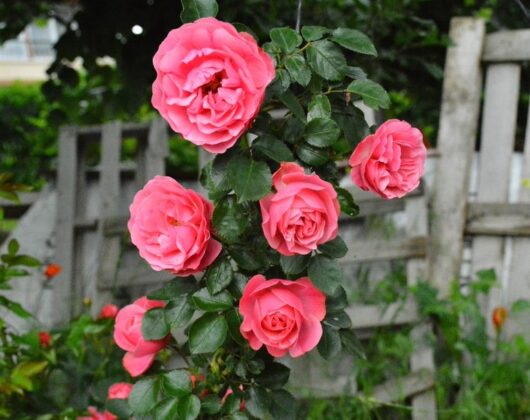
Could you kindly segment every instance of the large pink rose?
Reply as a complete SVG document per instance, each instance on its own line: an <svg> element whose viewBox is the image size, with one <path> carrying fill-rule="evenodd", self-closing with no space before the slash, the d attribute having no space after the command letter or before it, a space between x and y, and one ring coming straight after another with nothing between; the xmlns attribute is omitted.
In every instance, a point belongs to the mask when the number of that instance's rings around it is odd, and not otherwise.
<svg viewBox="0 0 530 420"><path fill-rule="evenodd" d="M109 387L108 392L107 399L127 399L132 390L133 386L132 384L123 382L118 382L120 383L116 383Z"/></svg>
<svg viewBox="0 0 530 420"><path fill-rule="evenodd" d="M214 261L221 251L221 244L212 238L210 230L213 207L211 203L192 190L186 189L171 177L157 176L146 184L144 188L137 193L130 207L130 218L128 226L132 242L137 246L140 254L151 266L155 271L167 270L179 275L186 275L201 272Z"/></svg>
<svg viewBox="0 0 530 420"><path fill-rule="evenodd" d="M242 334L249 342L251 348L256 351L265 345L269 353L275 357L283 357L288 351L292 357L298 357L311 350L318 344L322 335L322 329L321 322L326 315L325 295L313 285L309 278L304 277L294 281L278 279L266 280L263 275L256 275L248 281L238 307L243 319L240 329Z"/></svg>
<svg viewBox="0 0 530 420"><path fill-rule="evenodd" d="M338 220L340 213L340 208L336 192L331 184L323 180L316 174L306 175L302 167L295 163L282 163L280 168L273 176L273 185L277 192L268 195L260 200L262 219L262 228L269 245L283 255L307 254L316 249L318 245L334 239L338 232Z"/></svg>
<svg viewBox="0 0 530 420"><path fill-rule="evenodd" d="M371 191L385 199L399 198L418 187L422 175L424 171L424 164L426 157L426 149L423 143L423 137L421 131L404 121L393 119L385 122L376 130L375 134L367 136L356 148L350 158L349 163L352 168L351 175L353 182L363 190Z"/></svg>
<svg viewBox="0 0 530 420"><path fill-rule="evenodd" d="M115 320L114 335L114 339L117 345L127 352L123 359L124 368L134 377L142 374L151 366L158 352L166 346L167 340L145 340L142 335L141 326L144 314L150 309L165 306L164 302L160 301L150 300L145 297L141 297L133 303L122 308L118 313Z"/></svg>
<svg viewBox="0 0 530 420"><path fill-rule="evenodd" d="M208 17L186 24L170 32L161 44L153 59L157 76L153 86L152 104L168 122L172 128L186 139L212 153L223 153L234 144L252 121L262 104L266 87L275 77L274 63L270 56L261 49L250 35L244 32L238 33L233 25Z"/></svg>

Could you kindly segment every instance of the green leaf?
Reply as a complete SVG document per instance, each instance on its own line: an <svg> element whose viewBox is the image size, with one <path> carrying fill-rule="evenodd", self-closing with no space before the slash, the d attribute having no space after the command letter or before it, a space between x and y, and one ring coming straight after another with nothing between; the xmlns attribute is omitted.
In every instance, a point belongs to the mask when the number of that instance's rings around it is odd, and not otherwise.
<svg viewBox="0 0 530 420"><path fill-rule="evenodd" d="M313 71L327 80L336 81L342 80L346 73L347 69L347 65L346 60L341 50L331 42L327 40L321 40L315 42L309 46L306 52L307 60L309 65L313 70Z"/></svg>
<svg viewBox="0 0 530 420"><path fill-rule="evenodd" d="M303 122L305 122L305 112L298 99L291 90L288 90L279 96L280 101L292 112L294 116Z"/></svg>
<svg viewBox="0 0 530 420"><path fill-rule="evenodd" d="M326 163L330 159L329 151L326 149L317 148L306 143L302 143L297 150L297 155L301 160L309 165L314 166L320 166Z"/></svg>
<svg viewBox="0 0 530 420"><path fill-rule="evenodd" d="M273 43L281 49L284 53L288 53L294 51L302 42L302 38L296 31L292 29L287 27L281 28L275 28L271 29L270 33L270 37Z"/></svg>
<svg viewBox="0 0 530 420"><path fill-rule="evenodd" d="M287 382L289 378L290 374L290 369L286 366L280 363L274 362L266 366L265 370L259 375L255 378L256 382L262 386L272 389L279 389L284 386Z"/></svg>
<svg viewBox="0 0 530 420"><path fill-rule="evenodd" d="M373 44L368 36L358 30L346 28L338 28L333 31L332 37L331 39L338 44L345 48L358 53L370 55L377 56L377 52Z"/></svg>
<svg viewBox="0 0 530 420"><path fill-rule="evenodd" d="M329 29L326 28L321 26L303 26L301 30L301 31L303 38L307 41L315 41L321 39L325 34L329 32Z"/></svg>
<svg viewBox="0 0 530 420"><path fill-rule="evenodd" d="M184 327L190 320L194 313L195 309L188 296L182 296L176 299L171 300L165 308L165 314L166 320L169 324L170 328L173 334L178 328Z"/></svg>
<svg viewBox="0 0 530 420"><path fill-rule="evenodd" d="M271 84L271 87L270 87L272 94L278 96L285 92L289 87L291 83L291 79L290 75L287 70L281 69L277 69L276 72L275 78Z"/></svg>
<svg viewBox="0 0 530 420"><path fill-rule="evenodd" d="M333 258L341 258L345 256L348 250L348 248L343 239L338 235L336 238L323 244L318 247L318 250L327 255Z"/></svg>
<svg viewBox="0 0 530 420"><path fill-rule="evenodd" d="M342 270L336 261L324 255L318 255L312 259L308 269L308 275L316 287L328 294L333 294L337 286L342 282Z"/></svg>
<svg viewBox="0 0 530 420"><path fill-rule="evenodd" d="M329 100L327 96L322 94L319 94L314 96L309 104L308 109L307 121L310 121L316 118L320 118L329 119L331 116L331 105Z"/></svg>
<svg viewBox="0 0 530 420"><path fill-rule="evenodd" d="M131 410L128 403L126 399L118 399L117 398L113 399L107 400L106 405L106 409L113 414L120 418L130 418L132 414Z"/></svg>
<svg viewBox="0 0 530 420"><path fill-rule="evenodd" d="M242 322L242 318L239 312L236 308L234 308L226 312L225 316L227 321L229 333L233 340L240 345L246 344L247 342L242 336L240 331L240 327Z"/></svg>
<svg viewBox="0 0 530 420"><path fill-rule="evenodd" d="M297 142L302 138L304 131L305 127L305 123L295 118L289 118L285 126L283 140L288 143L293 144Z"/></svg>
<svg viewBox="0 0 530 420"><path fill-rule="evenodd" d="M191 353L196 354L207 353L211 353L218 349L225 341L228 328L225 318L214 313L207 313L198 319L191 325L189 333L189 344Z"/></svg>
<svg viewBox="0 0 530 420"><path fill-rule="evenodd" d="M161 401L155 406L154 411L154 420L172 420L178 418L178 406L179 400L175 398L168 398Z"/></svg>
<svg viewBox="0 0 530 420"><path fill-rule="evenodd" d="M9 255L9 261L5 261L10 265L15 266L38 267L41 265L41 262L37 259L33 257L26 255L19 255L13 256ZM4 257L8 257L6 255L2 255L2 260L4 260Z"/></svg>
<svg viewBox="0 0 530 420"><path fill-rule="evenodd" d="M214 312L221 311L232 308L232 297L227 291L223 291L215 295L211 295L207 288L203 288L193 294L192 298L194 303L196 307L207 312Z"/></svg>
<svg viewBox="0 0 530 420"><path fill-rule="evenodd" d="M311 258L310 254L306 255L301 255L287 256L281 255L280 260L280 264L285 274L290 275L295 275L301 273L307 267L309 263Z"/></svg>
<svg viewBox="0 0 530 420"><path fill-rule="evenodd" d="M128 398L129 406L136 415L140 415L149 414L157 402L160 388L160 383L157 377L144 378L135 383L133 388Z"/></svg>
<svg viewBox="0 0 530 420"><path fill-rule="evenodd" d="M346 74L349 77L353 79L360 79L362 80L367 79L367 75L362 68L358 67L350 66L348 66Z"/></svg>
<svg viewBox="0 0 530 420"><path fill-rule="evenodd" d="M275 390L271 392L271 412L273 420L296 420L297 407L297 403L295 397L286 390L283 389L279 390Z"/></svg>
<svg viewBox="0 0 530 420"><path fill-rule="evenodd" d="M11 239L8 245L8 253L13 256L17 253L20 247L20 246L17 240L15 239Z"/></svg>
<svg viewBox="0 0 530 420"><path fill-rule="evenodd" d="M361 344L359 340L353 331L349 329L339 331L343 350L344 349L347 353L359 357L364 360L367 359Z"/></svg>
<svg viewBox="0 0 530 420"><path fill-rule="evenodd" d="M32 317L32 314L27 311L17 302L15 302L3 296L0 296L0 306L3 306L21 318L26 319Z"/></svg>
<svg viewBox="0 0 530 420"><path fill-rule="evenodd" d="M388 108L390 105L390 99L387 93L382 86L375 82L368 79L363 80L355 80L348 85L347 91L356 94L360 96L365 104L370 107L375 109L382 108Z"/></svg>
<svg viewBox="0 0 530 420"><path fill-rule="evenodd" d="M166 320L165 315L165 308L154 308L147 311L144 315L142 319L141 325L142 329L142 335L145 340L157 340L162 339L169 334L170 327Z"/></svg>
<svg viewBox="0 0 530 420"><path fill-rule="evenodd" d="M258 162L250 159L244 156L238 156L231 160L228 166L228 172L231 184L238 198L238 202L249 201L257 201L270 192L272 181L272 176L269 168L265 162Z"/></svg>
<svg viewBox="0 0 530 420"><path fill-rule="evenodd" d="M327 313L324 322L324 324L336 329L347 328L351 328L352 324L351 320L347 313L343 310L339 311L335 311L331 313Z"/></svg>
<svg viewBox="0 0 530 420"><path fill-rule="evenodd" d="M193 276L189 276L184 278L180 277L177 277L171 280L162 287L161 288L147 294L147 298L154 300L170 300L189 293L197 289L197 284Z"/></svg>
<svg viewBox="0 0 530 420"><path fill-rule="evenodd" d="M348 304L346 292L342 286L339 286L332 295L328 295L326 298L326 311L328 314L340 311L344 309Z"/></svg>
<svg viewBox="0 0 530 420"><path fill-rule="evenodd" d="M530 303L528 300L524 299L517 299L511 306L510 313L515 314L525 311L530 309Z"/></svg>
<svg viewBox="0 0 530 420"><path fill-rule="evenodd" d="M240 240L242 235L249 226L249 219L246 217L243 206L237 203L235 196L229 196L217 203L214 210L212 221L216 231L217 236L224 242L229 243L234 243Z"/></svg>
<svg viewBox="0 0 530 420"><path fill-rule="evenodd" d="M268 134L264 134L253 141L252 145L252 149L256 150L273 160L277 162L291 161L294 160L293 154L289 148L284 143L273 136Z"/></svg>
<svg viewBox="0 0 530 420"><path fill-rule="evenodd" d="M305 131L306 141L311 145L317 147L326 147L335 143L340 135L340 129L335 121L330 119L318 118L313 118L307 125Z"/></svg>
<svg viewBox="0 0 530 420"><path fill-rule="evenodd" d="M262 259L260 255L256 255L256 252L252 249L246 246L242 245L234 245L229 248L228 251L231 257L234 259L241 269L249 271L256 271L263 267L265 263Z"/></svg>
<svg viewBox="0 0 530 420"><path fill-rule="evenodd" d="M166 394L170 396L181 397L188 394L192 393L192 384L189 372L182 370L176 369L162 375L161 378L162 382L162 386Z"/></svg>
<svg viewBox="0 0 530 420"><path fill-rule="evenodd" d="M304 87L308 85L311 79L311 71L302 55L297 54L289 57L285 60L285 66L291 77L295 81Z"/></svg>
<svg viewBox="0 0 530 420"><path fill-rule="evenodd" d="M231 282L233 277L233 273L231 265L229 261L225 259L217 260L214 265L210 266L205 274L205 278L207 287L210 294L214 295L220 292L226 288Z"/></svg>
<svg viewBox="0 0 530 420"><path fill-rule="evenodd" d="M246 407L250 414L258 419L262 419L266 418L269 414L270 404L271 402L270 397L267 392L264 388L252 386L249 391L249 398L246 403Z"/></svg>
<svg viewBox="0 0 530 420"><path fill-rule="evenodd" d="M182 23L192 22L200 18L205 17L215 17L218 12L218 3L214 0L181 0L182 6L182 10L180 16Z"/></svg>
<svg viewBox="0 0 530 420"><path fill-rule="evenodd" d="M178 420L192 420L196 419L199 415L201 406L201 402L196 395L190 394L180 399L178 405Z"/></svg>
<svg viewBox="0 0 530 420"><path fill-rule="evenodd" d="M342 212L352 217L356 217L359 213L359 207L355 202L351 194L346 190L342 188L335 188Z"/></svg>
<svg viewBox="0 0 530 420"><path fill-rule="evenodd" d="M319 352L321 356L327 360L329 360L338 355L341 350L341 342L339 332L325 324L323 326L323 333L320 341L317 347Z"/></svg>
<svg viewBox="0 0 530 420"><path fill-rule="evenodd" d="M206 395L202 400L201 408L204 413L208 415L213 415L219 413L222 407L221 401L219 397L215 395Z"/></svg>

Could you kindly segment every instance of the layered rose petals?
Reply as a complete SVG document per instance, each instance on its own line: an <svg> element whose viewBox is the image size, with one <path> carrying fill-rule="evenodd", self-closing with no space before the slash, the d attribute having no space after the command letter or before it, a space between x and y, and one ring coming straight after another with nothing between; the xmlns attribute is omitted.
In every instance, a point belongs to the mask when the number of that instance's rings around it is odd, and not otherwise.
<svg viewBox="0 0 530 420"><path fill-rule="evenodd" d="M124 368L128 371L131 376L138 376L145 372L152 364L158 352L166 346L166 340L145 340L142 334L141 325L144 314L150 309L164 306L164 302L152 300L142 297L131 304L126 306L119 311L116 317L114 331L114 340L118 346L127 352L123 359Z"/></svg>
<svg viewBox="0 0 530 420"><path fill-rule="evenodd" d="M322 335L321 321L325 318L325 295L313 285L309 278L304 277L294 281L279 279L266 280L263 275L256 275L250 279L244 290L239 306L239 310L243 318L240 329L242 334L248 341L252 350L258 350L264 345L273 357L282 357L288 352L293 357L298 357L311 350L318 344Z"/></svg>
<svg viewBox="0 0 530 420"><path fill-rule="evenodd" d="M146 184L144 188L137 193L130 207L131 216L128 225L132 241L138 248L141 256L157 271L168 270L175 274L186 275L197 273L202 271L215 260L221 251L221 244L212 238L210 232L213 209L212 204L200 195L192 190L186 189L171 177L157 176Z"/></svg>
<svg viewBox="0 0 530 420"><path fill-rule="evenodd" d="M186 139L212 153L223 153L234 144L252 121L259 110L263 101L266 87L274 79L275 73L273 59L261 49L250 35L244 32L240 33L230 24L208 17L184 25L170 32L161 44L153 59L157 77L153 84L152 104L168 122L174 131L178 132Z"/></svg>
<svg viewBox="0 0 530 420"><path fill-rule="evenodd" d="M340 208L335 190L331 184L323 180L316 174L307 175L301 166L295 163L282 163L281 167L273 176L273 185L277 192L268 195L260 201L263 232L270 246L283 255L290 256L297 254L303 255L311 253L318 245L334 239L338 232L338 220L340 213Z"/></svg>
<svg viewBox="0 0 530 420"><path fill-rule="evenodd" d="M371 191L383 198L389 199L402 197L417 188L424 171L424 164L426 157L426 149L423 143L423 137L421 131L404 121L394 119L387 121L380 126L373 135L367 136L355 149L349 160L352 180L360 188L367 191Z"/></svg>

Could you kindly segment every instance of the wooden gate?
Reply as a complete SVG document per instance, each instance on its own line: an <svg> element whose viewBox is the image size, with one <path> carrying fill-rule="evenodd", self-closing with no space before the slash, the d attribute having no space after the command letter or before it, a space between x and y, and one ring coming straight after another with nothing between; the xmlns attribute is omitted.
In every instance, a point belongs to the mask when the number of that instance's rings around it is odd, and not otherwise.
<svg viewBox="0 0 530 420"><path fill-rule="evenodd" d="M530 109L524 109L527 124L523 152L514 153L522 66L530 60L530 30L505 31L485 35L483 20L468 18L456 18L452 20L450 36L455 45L448 50L445 74L439 136L437 144L440 155L435 177L435 187L433 193L432 248L430 269L431 277L443 292L447 293L450 280L460 278L465 237L470 243L470 274L482 269L492 268L496 271L499 287L494 288L483 308L486 316L498 305L508 306L520 298L530 299L530 190L524 180L530 179ZM508 330L530 333L528 322L512 320L507 325ZM483 74L485 74L484 93L482 104L480 139L477 135L481 100ZM476 182L472 182L472 168L476 167ZM514 171L518 166L523 170Z"/></svg>

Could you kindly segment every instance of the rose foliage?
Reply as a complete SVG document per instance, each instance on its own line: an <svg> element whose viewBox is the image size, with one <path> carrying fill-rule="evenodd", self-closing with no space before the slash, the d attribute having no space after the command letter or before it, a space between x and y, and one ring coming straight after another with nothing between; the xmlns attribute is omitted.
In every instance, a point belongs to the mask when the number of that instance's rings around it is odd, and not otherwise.
<svg viewBox="0 0 530 420"><path fill-rule="evenodd" d="M343 352L355 355L360 351L346 310L347 302L338 258L345 256L348 248L338 234L339 215L355 216L359 211L350 193L338 185L344 176L335 161L350 159L353 183L386 199L400 197L418 186L426 153L421 132L405 122L389 121L368 138L369 130L355 100L375 109L388 107L390 101L384 89L355 65L358 55L377 56L376 49L367 36L355 29L303 26L299 32L287 27L271 29L269 42L260 47L248 29L214 19L218 9L216 1L183 1L182 24L167 35L152 59L157 76L153 84L152 103L173 130L215 156L202 169L200 180L207 195L187 189L171 178L158 175L137 193L131 206L129 228L134 246L155 271L165 270L177 276L167 284L120 310L116 317L114 336L117 345L126 351L122 365L135 380L132 389L113 388L111 393L127 399L130 410L124 413L165 419L226 418L295 418L296 400L284 387L289 378L289 368L276 358L301 357L315 349L328 360ZM169 368L179 364L155 362L161 350L175 355L187 368ZM109 415L124 415L108 406Z"/></svg>

